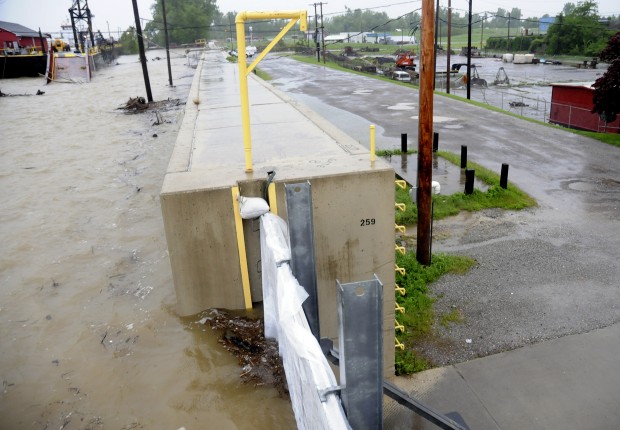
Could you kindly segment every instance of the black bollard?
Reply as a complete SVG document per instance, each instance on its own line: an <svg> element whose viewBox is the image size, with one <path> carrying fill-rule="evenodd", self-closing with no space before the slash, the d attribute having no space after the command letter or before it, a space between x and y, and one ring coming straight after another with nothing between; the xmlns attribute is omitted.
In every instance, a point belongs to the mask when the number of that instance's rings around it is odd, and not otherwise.
<svg viewBox="0 0 620 430"><path fill-rule="evenodd" d="M406 154L407 152L407 134L405 133L401 133L401 152Z"/></svg>
<svg viewBox="0 0 620 430"><path fill-rule="evenodd" d="M471 195L473 192L474 186L474 182L475 170L471 169L466 169L465 172L466 178L465 185L465 189L464 191L465 195Z"/></svg>
<svg viewBox="0 0 620 430"><path fill-rule="evenodd" d="M500 183L500 187L504 189L507 189L508 181L508 177L509 165L505 163L503 163L501 169Z"/></svg>
<svg viewBox="0 0 620 430"><path fill-rule="evenodd" d="M466 145L462 145L461 148L461 168L464 169L467 167L467 147Z"/></svg>
<svg viewBox="0 0 620 430"><path fill-rule="evenodd" d="M438 150L438 144L439 136L437 132L434 132L433 135L433 152L437 152Z"/></svg>

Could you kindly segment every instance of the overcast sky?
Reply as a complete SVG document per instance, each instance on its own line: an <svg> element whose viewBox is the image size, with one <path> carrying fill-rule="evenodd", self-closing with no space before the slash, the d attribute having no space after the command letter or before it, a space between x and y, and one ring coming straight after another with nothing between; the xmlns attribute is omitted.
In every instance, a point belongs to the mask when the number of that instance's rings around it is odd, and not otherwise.
<svg viewBox="0 0 620 430"><path fill-rule="evenodd" d="M40 27L43 32L58 32L62 23L69 20L68 8L73 4L72 0L0 0L0 21L15 22L36 30ZM89 0L88 4L93 16L93 29L107 34L108 28L114 33L135 25L133 13L132 0ZM514 6L521 9L524 17L541 16L546 13L552 16L559 14L567 0L472 0L473 13L487 11L495 13L499 7L510 11ZM327 16L345 11L345 6L352 8L371 8L375 11L382 12L393 18L421 8L421 0L411 1L391 0L328 0L323 3L323 14ZM286 0L218 0L219 9L223 12L247 10L290 10L307 9L310 16L314 14L314 5L308 1ZM600 0L598 3L600 15L620 15L620 0ZM150 7L155 0L138 0L139 13L142 18L151 18ZM468 9L468 0L452 0L452 7L462 13ZM440 6L447 7L448 0L440 0Z"/></svg>

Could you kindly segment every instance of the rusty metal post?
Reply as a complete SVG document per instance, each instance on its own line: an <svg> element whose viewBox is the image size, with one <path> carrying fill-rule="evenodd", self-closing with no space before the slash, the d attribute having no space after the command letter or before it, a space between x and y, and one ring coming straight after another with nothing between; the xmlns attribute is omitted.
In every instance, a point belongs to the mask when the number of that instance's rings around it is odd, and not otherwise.
<svg viewBox="0 0 620 430"><path fill-rule="evenodd" d="M437 132L434 132L433 135L433 148L432 152L437 152L438 150L439 136Z"/></svg>
<svg viewBox="0 0 620 430"><path fill-rule="evenodd" d="M422 30L420 64L419 115L418 148L418 203L417 244L416 255L417 261L424 265L429 265L431 260L430 255L431 200L432 164L433 116L434 55L433 43L434 39L434 7L433 0L422 0Z"/></svg>
<svg viewBox="0 0 620 430"><path fill-rule="evenodd" d="M467 147L466 145L462 145L461 148L461 160L460 165L461 169L465 169L467 166Z"/></svg>
<svg viewBox="0 0 620 430"><path fill-rule="evenodd" d="M406 154L408 150L407 139L407 134L405 133L401 133L401 152L404 154Z"/></svg>

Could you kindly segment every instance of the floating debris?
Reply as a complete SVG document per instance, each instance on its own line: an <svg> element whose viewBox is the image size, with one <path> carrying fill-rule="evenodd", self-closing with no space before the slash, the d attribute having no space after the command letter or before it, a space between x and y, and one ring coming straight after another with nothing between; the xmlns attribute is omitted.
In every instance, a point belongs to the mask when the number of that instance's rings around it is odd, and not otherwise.
<svg viewBox="0 0 620 430"><path fill-rule="evenodd" d="M242 368L241 378L242 382L275 387L281 395L287 394L288 390L284 371L276 341L264 338L264 319L254 319L233 315L222 309L210 309L201 321L222 333L218 341L230 352L237 357L239 364Z"/></svg>
<svg viewBox="0 0 620 430"><path fill-rule="evenodd" d="M178 99L170 99L153 102L149 102L143 97L134 97L136 98L131 98L123 105L118 108L120 110L124 110L130 114L143 112L151 110L156 110L156 116L160 114L157 111L167 111L183 105L185 103ZM160 115L158 117L158 122L164 122Z"/></svg>
<svg viewBox="0 0 620 430"><path fill-rule="evenodd" d="M120 107L119 109L128 110L136 110L138 111L145 110L149 108L149 104L148 103L144 97L134 97L136 98L131 98L126 102L125 106Z"/></svg>

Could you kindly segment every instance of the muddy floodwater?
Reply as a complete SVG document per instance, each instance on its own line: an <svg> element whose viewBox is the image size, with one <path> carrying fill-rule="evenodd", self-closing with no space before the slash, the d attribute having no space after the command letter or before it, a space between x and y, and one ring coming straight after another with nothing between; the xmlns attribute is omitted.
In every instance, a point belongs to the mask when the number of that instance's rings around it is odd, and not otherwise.
<svg viewBox="0 0 620 430"><path fill-rule="evenodd" d="M197 323L199 316L181 319L175 313L175 298L159 202L159 193L183 110L172 101L156 112L129 115L117 109L131 97L145 96L141 68L136 56L123 56L117 65L98 71L90 83L53 83L47 86L42 78L26 78L0 81L2 93L14 95L0 98L0 187L2 194L0 217L1 250L0 255L0 429L290 429L296 426L288 399L280 397L275 389L240 384L238 362L217 343L217 334ZM164 51L150 51L147 56L154 101L177 99L186 102L194 71L181 51L173 54L172 71L174 87L169 87Z"/></svg>

